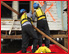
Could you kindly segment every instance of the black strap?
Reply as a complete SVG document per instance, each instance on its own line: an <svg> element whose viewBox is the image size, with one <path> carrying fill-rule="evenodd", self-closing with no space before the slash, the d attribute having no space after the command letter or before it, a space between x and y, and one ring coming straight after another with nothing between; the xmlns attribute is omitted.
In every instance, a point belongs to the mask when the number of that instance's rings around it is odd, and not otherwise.
<svg viewBox="0 0 69 54"><path fill-rule="evenodd" d="M46 16L44 15L40 15L42 16L36 17L39 18L43 16Z"/></svg>
<svg viewBox="0 0 69 54"><path fill-rule="evenodd" d="M28 20L25 18L20 21L22 22L24 20Z"/></svg>

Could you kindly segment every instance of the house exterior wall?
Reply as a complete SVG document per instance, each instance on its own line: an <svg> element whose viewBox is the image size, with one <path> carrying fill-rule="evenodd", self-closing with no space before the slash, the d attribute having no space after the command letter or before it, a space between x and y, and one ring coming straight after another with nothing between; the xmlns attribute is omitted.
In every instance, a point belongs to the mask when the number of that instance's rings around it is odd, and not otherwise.
<svg viewBox="0 0 69 54"><path fill-rule="evenodd" d="M17 12L18 10L18 1L13 1L12 8L16 10ZM12 13L12 17L14 20L18 18L17 14L13 12Z"/></svg>
<svg viewBox="0 0 69 54"><path fill-rule="evenodd" d="M53 7L51 7L51 9L49 9L50 12L54 18L54 17L55 21L53 21L52 17L50 16L49 12L46 13L47 21L48 21L49 26L50 30L63 30L63 31L67 31L67 13L66 12L63 13L63 11L65 8L67 8L67 1L46 1L47 2L47 7L46 7L48 9L51 5L53 3ZM10 29L10 25L12 24L12 21L1 21L1 30L9 30ZM13 25L13 29L12 30L21 30L20 21L15 21L14 25ZM13 4L14 6L12 7L18 11L18 5L17 4L19 3L16 1L13 2ZM17 19L17 15L15 13L12 13L12 15L14 19ZM37 27L37 23L34 23L34 25ZM38 1L33 1L38 3ZM41 5L39 4L41 6ZM30 2L31 3L31 2ZM31 5L30 5L31 6ZM30 7L31 8L31 7ZM30 10L31 10L31 9ZM16 16L15 15L16 15ZM15 17L14 16L15 16ZM7 19L6 19L7 20ZM37 20L37 19L36 19ZM5 25L4 25L5 24ZM8 25L9 24L9 25Z"/></svg>

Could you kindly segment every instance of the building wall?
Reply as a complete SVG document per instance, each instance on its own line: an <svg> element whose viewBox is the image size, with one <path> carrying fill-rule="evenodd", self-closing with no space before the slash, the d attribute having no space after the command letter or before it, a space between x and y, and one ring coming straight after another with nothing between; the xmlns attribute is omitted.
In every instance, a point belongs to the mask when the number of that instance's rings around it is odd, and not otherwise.
<svg viewBox="0 0 69 54"><path fill-rule="evenodd" d="M18 6L19 8L18 3L18 1L13 1L12 6L12 8L16 10L17 12L18 10ZM16 13L12 12L12 17L14 20L18 18L18 15Z"/></svg>
<svg viewBox="0 0 69 54"><path fill-rule="evenodd" d="M47 3L47 8L46 6L47 10L51 5L53 2L53 7L50 9L49 10L53 17L54 17L55 21L54 22L51 16L50 15L48 11L46 14L47 19L49 26L50 30L62 30L67 31L67 13L65 11L63 14L63 11L66 7L67 9L67 1L46 1ZM9 30L11 26L12 22L13 21L0 21L2 22L1 25L1 30ZM11 30L21 30L20 22L18 21L16 21L13 26L13 29ZM18 7L17 6L19 5L16 5L16 8L18 11ZM35 23L34 24L37 28L37 23ZM16 19L18 18L16 17L12 17ZM33 1L36 2L38 3L38 1ZM15 10L15 7L13 7L14 8ZM7 25L2 25L5 24ZM17 4L17 2L15 3ZM30 1L30 3L31 3L31 2ZM14 4L14 3L13 2L13 4ZM41 5L40 4L40 6L41 6ZM6 18L6 20L7 20L7 19ZM36 18L36 20L37 20L37 19ZM9 24L11 25L8 25Z"/></svg>
<svg viewBox="0 0 69 54"><path fill-rule="evenodd" d="M63 15L62 13L63 19L62 18L63 24L63 30L65 31L69 29L67 29L68 27L68 15L67 11L64 11ZM67 9L67 1L62 1L62 10Z"/></svg>

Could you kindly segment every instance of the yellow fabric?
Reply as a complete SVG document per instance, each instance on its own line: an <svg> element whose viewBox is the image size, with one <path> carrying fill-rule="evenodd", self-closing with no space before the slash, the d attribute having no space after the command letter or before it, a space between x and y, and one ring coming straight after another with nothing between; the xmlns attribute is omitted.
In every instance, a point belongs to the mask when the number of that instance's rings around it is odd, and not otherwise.
<svg viewBox="0 0 69 54"><path fill-rule="evenodd" d="M38 20L45 19L45 17L43 16L38 19Z"/></svg>
<svg viewBox="0 0 69 54"><path fill-rule="evenodd" d="M32 17L31 19L31 24L33 24Z"/></svg>
<svg viewBox="0 0 69 54"><path fill-rule="evenodd" d="M29 21L27 20L27 16L26 13L25 13L21 16L21 21L22 21L21 24L25 23L26 21ZM23 19L25 19L24 21ZM23 21L22 20L23 20Z"/></svg>
<svg viewBox="0 0 69 54"><path fill-rule="evenodd" d="M37 10L36 8L36 16L41 18L38 18L38 20L44 19L46 17L41 15L45 15L41 9L42 8L38 8ZM43 17L40 17L41 16Z"/></svg>
<svg viewBox="0 0 69 54"><path fill-rule="evenodd" d="M39 49L34 52L36 53L51 53L51 50L45 46L42 46L38 48Z"/></svg>

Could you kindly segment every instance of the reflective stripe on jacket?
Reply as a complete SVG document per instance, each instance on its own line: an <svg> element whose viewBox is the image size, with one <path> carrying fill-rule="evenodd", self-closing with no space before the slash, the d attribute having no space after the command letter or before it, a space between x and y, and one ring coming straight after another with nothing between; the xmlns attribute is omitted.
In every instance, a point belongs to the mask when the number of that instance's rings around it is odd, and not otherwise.
<svg viewBox="0 0 69 54"><path fill-rule="evenodd" d="M31 24L33 24L32 18L30 18L31 20Z"/></svg>

